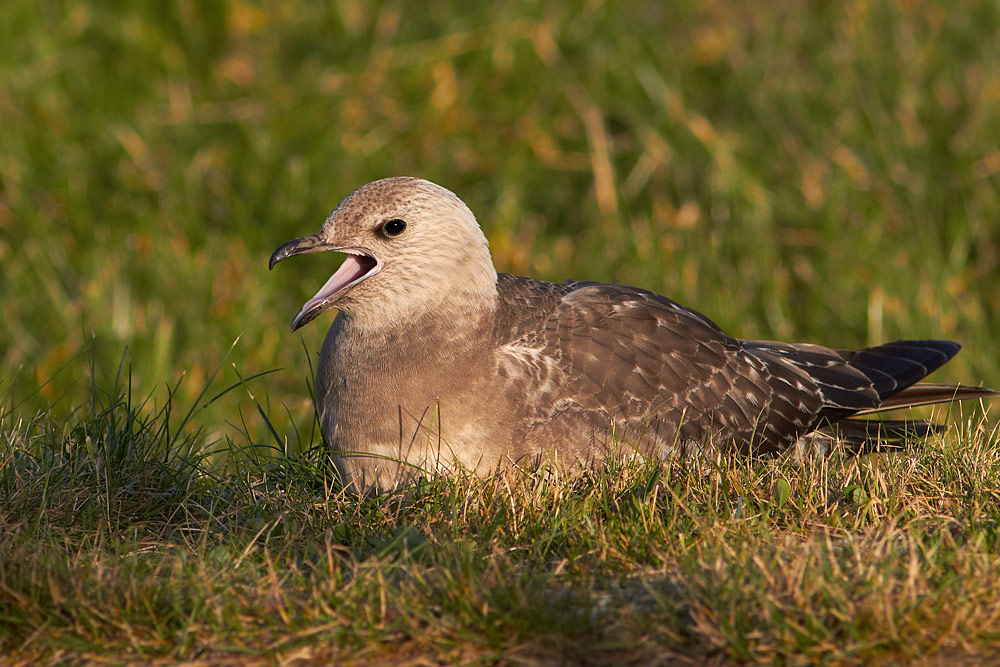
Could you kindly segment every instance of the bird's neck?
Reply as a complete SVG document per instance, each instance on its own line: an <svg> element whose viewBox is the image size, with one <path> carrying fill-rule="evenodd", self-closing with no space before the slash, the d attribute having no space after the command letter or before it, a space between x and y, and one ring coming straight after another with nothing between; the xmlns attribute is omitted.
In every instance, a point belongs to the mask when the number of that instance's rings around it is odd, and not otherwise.
<svg viewBox="0 0 1000 667"><path fill-rule="evenodd" d="M457 354L484 340L493 329L499 304L495 285L488 291L464 289L470 286L451 286L446 296L434 299L401 301L396 300L386 303L368 303L365 307L342 311L339 317L343 317L343 334L371 352L396 348L413 350L416 346L432 354L437 350L447 349L451 354Z"/></svg>

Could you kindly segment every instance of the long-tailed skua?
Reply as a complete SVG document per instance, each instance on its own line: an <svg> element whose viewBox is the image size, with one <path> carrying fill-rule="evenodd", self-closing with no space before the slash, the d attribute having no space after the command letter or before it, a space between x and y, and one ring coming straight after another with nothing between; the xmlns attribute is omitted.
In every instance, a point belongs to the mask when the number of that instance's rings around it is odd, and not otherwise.
<svg viewBox="0 0 1000 667"><path fill-rule="evenodd" d="M917 383L958 353L959 344L941 340L904 340L854 351L836 350L819 345L736 339L705 316L651 291L622 285L591 282L552 283L495 272L484 234L471 210L450 190L418 178L398 177L368 183L343 199L316 234L282 244L270 258L270 266L292 255L332 251L346 255L341 266L293 318L293 331L333 307L339 311L322 346L315 383L322 428L344 482L358 491L395 488L413 472L448 472L457 464L478 474L537 457L571 467L602 461L611 451L632 451L648 458L715 448L751 454L781 452L818 438L835 439L852 448L870 443L895 444L936 430L924 420L850 420L879 410L996 395L983 388Z"/></svg>

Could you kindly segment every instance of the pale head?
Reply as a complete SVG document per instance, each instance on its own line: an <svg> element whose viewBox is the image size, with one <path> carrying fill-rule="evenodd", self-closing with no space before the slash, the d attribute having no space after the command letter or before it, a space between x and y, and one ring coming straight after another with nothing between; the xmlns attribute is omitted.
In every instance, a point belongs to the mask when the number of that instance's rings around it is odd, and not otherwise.
<svg viewBox="0 0 1000 667"><path fill-rule="evenodd" d="M447 311L456 308L494 307L496 299L496 277L485 238L473 214L459 198L447 189L425 180L408 177L397 177L379 180L360 187L342 200L327 219L318 233L282 244L271 256L270 268L287 256L333 250L347 254L345 261L314 297L304 305L292 323L293 330L307 323L329 308L335 307L354 317L389 326L405 318L432 311Z"/></svg>

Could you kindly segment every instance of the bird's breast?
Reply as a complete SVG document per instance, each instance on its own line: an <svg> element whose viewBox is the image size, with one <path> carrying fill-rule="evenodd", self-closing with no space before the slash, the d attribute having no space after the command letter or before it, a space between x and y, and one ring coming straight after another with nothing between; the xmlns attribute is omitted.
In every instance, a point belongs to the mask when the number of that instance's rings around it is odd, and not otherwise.
<svg viewBox="0 0 1000 667"><path fill-rule="evenodd" d="M413 346L373 345L371 340L359 340L349 331L335 326L325 342L316 382L322 427L340 470L349 478L378 476L383 484L389 468L439 470L452 468L456 462L471 471L496 464L510 442L508 411L496 393L496 364L471 348L418 349Z"/></svg>

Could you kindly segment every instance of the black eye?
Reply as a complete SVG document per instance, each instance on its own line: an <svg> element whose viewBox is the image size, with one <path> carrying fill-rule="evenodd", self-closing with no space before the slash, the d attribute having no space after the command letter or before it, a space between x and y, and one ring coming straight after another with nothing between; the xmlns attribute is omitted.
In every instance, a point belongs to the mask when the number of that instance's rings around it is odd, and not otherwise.
<svg viewBox="0 0 1000 667"><path fill-rule="evenodd" d="M384 223L382 230L386 236L393 237L400 235L406 229L406 222L400 219L392 219Z"/></svg>

